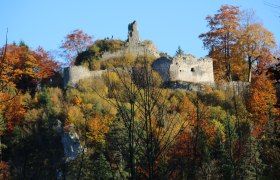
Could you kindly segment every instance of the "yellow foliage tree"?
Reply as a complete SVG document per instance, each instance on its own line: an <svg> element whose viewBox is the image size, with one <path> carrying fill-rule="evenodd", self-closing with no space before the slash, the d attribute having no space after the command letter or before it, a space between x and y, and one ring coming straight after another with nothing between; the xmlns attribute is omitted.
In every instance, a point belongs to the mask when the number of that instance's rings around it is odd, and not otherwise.
<svg viewBox="0 0 280 180"><path fill-rule="evenodd" d="M259 61L261 56L263 56L266 51L271 49L275 47L276 43L274 38L273 33L272 33L263 27L263 25L259 23L254 23L256 24L246 24L240 27L238 41L238 46L241 52L246 59L247 57L248 67L248 82L251 82L251 76L252 66L258 61Z"/></svg>
<svg viewBox="0 0 280 180"><path fill-rule="evenodd" d="M101 117L100 115L96 113L92 119L90 120L88 125L89 127L89 131L87 134L88 139L93 143L99 143L104 144L106 141L106 134L108 133L110 124L112 123L112 117L108 116Z"/></svg>

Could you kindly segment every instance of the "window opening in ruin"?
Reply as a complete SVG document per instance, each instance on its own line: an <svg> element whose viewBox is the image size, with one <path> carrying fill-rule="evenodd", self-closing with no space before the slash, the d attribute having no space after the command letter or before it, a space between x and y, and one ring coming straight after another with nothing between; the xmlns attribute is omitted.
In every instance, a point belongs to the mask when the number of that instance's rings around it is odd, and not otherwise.
<svg viewBox="0 0 280 180"><path fill-rule="evenodd" d="M191 72L195 72L194 68L191 68Z"/></svg>

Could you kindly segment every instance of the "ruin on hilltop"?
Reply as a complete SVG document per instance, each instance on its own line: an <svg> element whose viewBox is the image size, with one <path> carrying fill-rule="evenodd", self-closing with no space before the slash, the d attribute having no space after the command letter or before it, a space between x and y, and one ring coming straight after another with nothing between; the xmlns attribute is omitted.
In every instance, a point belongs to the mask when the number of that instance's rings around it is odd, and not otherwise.
<svg viewBox="0 0 280 180"><path fill-rule="evenodd" d="M101 59L105 61L109 59L116 58L120 58L127 54L131 54L136 57L143 56L152 56L155 60L152 65L153 69L159 73L165 83L168 82L177 82L204 83L214 83L213 62L212 58L196 58L189 54L187 55L183 54L177 55L171 58L169 57L160 57L159 53L156 46L150 41L141 41L140 36L138 30L137 22L134 21L128 25L128 36L127 40L122 48L114 52L109 51L102 53ZM69 85L74 86L80 80L85 78L96 77L100 77L106 70L91 71L83 66L72 66L65 69L63 75L65 85Z"/></svg>
<svg viewBox="0 0 280 180"><path fill-rule="evenodd" d="M123 54L132 54L136 56L148 56L146 55L152 56L156 58L160 58L159 53L156 46L150 41L142 41L140 40L140 36L138 30L137 22L135 21L134 21L128 25L128 38L123 48L115 52L106 52L102 55L102 59L105 60L112 58L121 57L125 55Z"/></svg>

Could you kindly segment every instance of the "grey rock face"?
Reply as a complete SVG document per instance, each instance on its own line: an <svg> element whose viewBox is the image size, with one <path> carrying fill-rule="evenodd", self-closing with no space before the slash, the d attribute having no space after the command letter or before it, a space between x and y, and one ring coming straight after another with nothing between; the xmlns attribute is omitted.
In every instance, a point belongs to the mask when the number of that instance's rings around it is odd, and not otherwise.
<svg viewBox="0 0 280 180"><path fill-rule="evenodd" d="M154 62L152 65L153 69L158 72L164 82L168 82L170 80L169 75L169 69L172 62L171 60L165 57L160 57L162 58L159 58L155 61Z"/></svg>
<svg viewBox="0 0 280 180"><path fill-rule="evenodd" d="M73 160L75 159L82 150L82 146L81 146L78 134L75 132L73 127L68 131L70 132L66 132L62 133L62 142L64 149L64 154L66 158L66 161Z"/></svg>
<svg viewBox="0 0 280 180"><path fill-rule="evenodd" d="M134 21L128 25L128 42L132 44L139 43L140 41L139 33L138 30L137 23L138 22Z"/></svg>

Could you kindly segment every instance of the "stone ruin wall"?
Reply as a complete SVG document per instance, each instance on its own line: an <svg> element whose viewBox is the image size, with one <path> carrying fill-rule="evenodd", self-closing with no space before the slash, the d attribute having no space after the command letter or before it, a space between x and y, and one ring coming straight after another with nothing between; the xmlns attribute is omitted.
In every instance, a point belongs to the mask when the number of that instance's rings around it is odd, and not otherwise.
<svg viewBox="0 0 280 180"><path fill-rule="evenodd" d="M102 60L107 60L113 58L123 57L124 55L131 54L135 55L136 57L139 56L151 55L155 57L155 58L159 58L159 54L155 45L151 43L143 42L140 39L136 20L128 25L128 39L125 45L121 50L114 52L105 52L102 56ZM64 80L64 86L70 85L71 86L75 86L78 82L79 80L87 78L100 77L106 70L91 71L88 69L84 67L80 66L72 66L65 68L62 73L61 73Z"/></svg>
<svg viewBox="0 0 280 180"><path fill-rule="evenodd" d="M131 54L135 55L137 58L137 56L141 56L150 55L156 57L154 58L159 58L159 54L157 50L156 46L152 45L154 44L148 45L144 45L144 43L140 42L141 43L133 44L127 43L125 47L122 49L118 51L114 52L106 52L102 55L102 59L105 60L106 60L118 57L123 57L124 55Z"/></svg>
<svg viewBox="0 0 280 180"><path fill-rule="evenodd" d="M150 55L154 56L156 60L153 64L153 69L157 71L165 82L173 81L174 82L178 81L200 83L205 82L209 83L214 83L213 67L213 63L211 58L202 58L198 59L191 55L180 55L176 56L172 59L164 57L160 57L156 47L153 43L146 41L141 41L139 35L138 29L136 20L135 22L130 23L128 27L128 39L125 45L121 50L114 52L106 52L102 55L102 59L105 60L118 57L122 57L127 54L132 54L136 56L141 56ZM71 66L64 69L62 74L64 81L64 86L70 85L71 86L75 86L79 80L87 78L99 77L108 70L91 71L85 67L79 66Z"/></svg>
<svg viewBox="0 0 280 180"><path fill-rule="evenodd" d="M179 55L174 57L171 65L170 66L169 75L170 73L170 81L182 81L186 82L203 83L205 82L210 83L214 83L213 62L211 58L200 58L198 59L191 55Z"/></svg>
<svg viewBox="0 0 280 180"><path fill-rule="evenodd" d="M140 40L140 36L138 30L137 22L135 21L134 21L128 25L128 37L127 41L125 45L121 50L114 52L106 52L102 55L102 59L105 60L111 59L112 58L121 57L127 54L132 54L136 56L136 57L139 56L151 55L155 57L155 58L159 58L160 57L156 46L153 44L152 43L148 44L143 41Z"/></svg>
<svg viewBox="0 0 280 180"><path fill-rule="evenodd" d="M173 82L179 81L183 82L204 83L214 83L213 66L213 62L211 58L200 58L198 59L190 55L183 55L182 57L174 56L173 60L163 57L157 59L153 64L153 69L159 73L165 83L170 81ZM64 73L64 85L67 86L67 85L74 86L82 79L88 78L101 77L104 72L107 72L107 70L90 71L88 68L81 66L72 66L65 69L63 75ZM118 55L123 56L121 53ZM115 55L111 57L116 57Z"/></svg>
<svg viewBox="0 0 280 180"><path fill-rule="evenodd" d="M104 72L107 72L107 70L103 70L91 71L87 68L82 66L71 66L69 67L64 69L64 86L70 85L71 86L75 86L79 81L83 79L90 78L101 77Z"/></svg>

